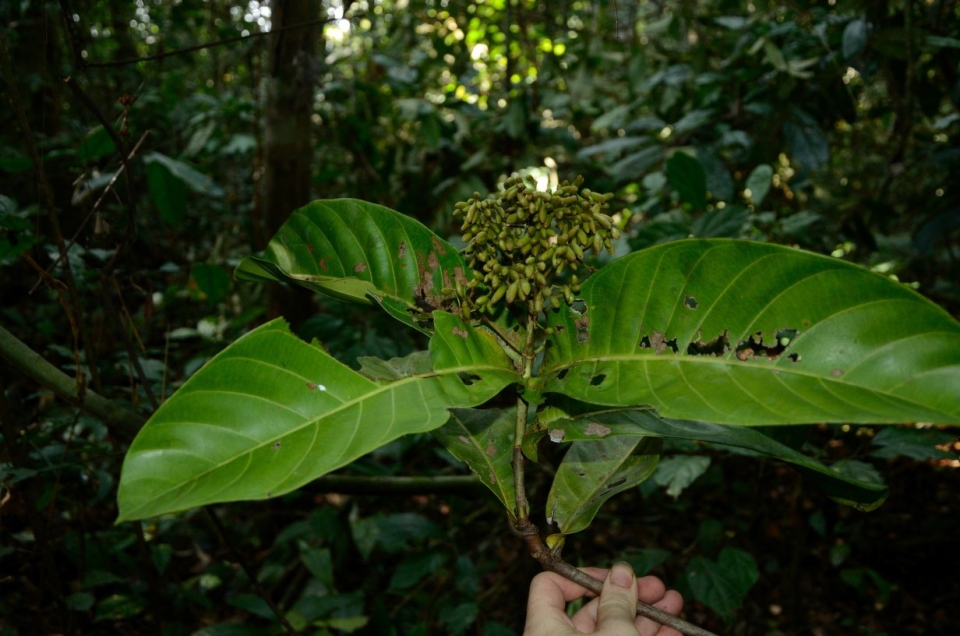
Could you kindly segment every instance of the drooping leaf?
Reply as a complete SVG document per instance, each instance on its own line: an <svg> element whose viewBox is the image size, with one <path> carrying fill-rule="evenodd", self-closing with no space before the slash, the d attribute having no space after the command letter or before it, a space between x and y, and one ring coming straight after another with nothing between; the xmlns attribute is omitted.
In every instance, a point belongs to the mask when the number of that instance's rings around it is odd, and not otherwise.
<svg viewBox="0 0 960 636"><path fill-rule="evenodd" d="M443 312L436 312L437 333L431 341L432 372L378 384L336 361L318 346L297 339L280 319L264 325L236 341L198 371L154 415L135 438L125 459L118 493L119 521L142 518L216 502L262 499L286 493L405 434L430 431L446 422L449 408L482 404L518 376L492 337Z"/></svg>
<svg viewBox="0 0 960 636"><path fill-rule="evenodd" d="M555 523L563 534L573 534L589 526L601 505L614 495L637 485L649 477L656 467L662 443L658 438L626 437L613 437L597 441L573 443L566 453L556 473L547 501L548 523Z"/></svg>
<svg viewBox="0 0 960 636"><path fill-rule="evenodd" d="M451 454L467 464L483 483L503 504L508 513L512 515L516 508L515 488L512 466L512 445L517 412L515 407L508 409L453 409L448 422L432 433Z"/></svg>
<svg viewBox="0 0 960 636"><path fill-rule="evenodd" d="M724 448L738 448L793 464L835 500L865 510L872 510L885 502L888 489L872 481L862 481L833 469L756 429L694 421L669 420L659 417L653 410L610 409L596 412L587 412L555 419L550 425L554 436L561 436L565 441L592 440L621 435L638 436L654 436L699 441Z"/></svg>
<svg viewBox="0 0 960 636"><path fill-rule="evenodd" d="M669 158L666 165L666 171L670 183L684 201L689 202L695 209L706 210L707 198L706 174L702 165L697 159L679 150Z"/></svg>
<svg viewBox="0 0 960 636"><path fill-rule="evenodd" d="M181 182L194 192L212 197L220 197L224 194L223 189L207 176L186 163L157 152L150 152L144 155L144 161L148 164L160 164L169 171L171 175Z"/></svg>
<svg viewBox="0 0 960 636"><path fill-rule="evenodd" d="M191 268L191 277L196 284L198 289L205 294L210 302L215 304L226 298L231 286L231 279L229 274L226 269L216 264L204 263L198 263Z"/></svg>
<svg viewBox="0 0 960 636"><path fill-rule="evenodd" d="M463 258L454 248L416 220L379 205L352 199L340 199L313 202L294 212L273 238L262 256L246 257L235 271L238 279L253 281L282 281L296 284L337 299L365 304L378 303L393 316L408 325L429 333L429 312L444 305L443 287L453 288L457 281L466 282L469 271Z"/></svg>
<svg viewBox="0 0 960 636"><path fill-rule="evenodd" d="M540 374L542 391L560 393L587 403L612 406L650 405L666 417L746 426L827 422L891 423L920 421L942 423L960 422L960 325L939 307L900 284L846 262L774 245L728 240L682 240L631 254L601 269L582 285L582 310L564 305L548 317L554 330Z"/></svg>

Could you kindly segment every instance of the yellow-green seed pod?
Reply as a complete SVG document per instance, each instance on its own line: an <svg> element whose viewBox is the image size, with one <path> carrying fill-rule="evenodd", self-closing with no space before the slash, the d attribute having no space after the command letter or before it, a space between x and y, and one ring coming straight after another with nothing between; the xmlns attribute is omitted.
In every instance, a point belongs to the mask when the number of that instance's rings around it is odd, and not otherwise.
<svg viewBox="0 0 960 636"><path fill-rule="evenodd" d="M544 301L542 295L537 295L533 301L534 305L534 311L537 315L543 311L543 307Z"/></svg>
<svg viewBox="0 0 960 636"><path fill-rule="evenodd" d="M496 287L489 301L488 305L493 305L500 301L504 296L507 290L507 286L505 285Z"/></svg>
<svg viewBox="0 0 960 636"><path fill-rule="evenodd" d="M462 239L464 243L469 243L474 237L473 233L469 231L467 231L467 232L463 234Z"/></svg>
<svg viewBox="0 0 960 636"><path fill-rule="evenodd" d="M567 260L572 262L583 258L583 252L580 248L578 244L573 243L570 246L570 250L566 254Z"/></svg>
<svg viewBox="0 0 960 636"><path fill-rule="evenodd" d="M465 296L463 288L463 286L460 280L456 280L455 283L455 288L457 295L461 297Z"/></svg>
<svg viewBox="0 0 960 636"><path fill-rule="evenodd" d="M616 227L612 227L610 231L611 238L615 240L619 239L621 235L621 231Z"/></svg>
<svg viewBox="0 0 960 636"><path fill-rule="evenodd" d="M445 296L448 296L453 294L456 290L453 288L447 287L445 287L441 289L441 294Z"/></svg>
<svg viewBox="0 0 960 636"><path fill-rule="evenodd" d="M480 307L484 305L489 301L489 297L485 295L476 298L474 302L475 306Z"/></svg>
<svg viewBox="0 0 960 636"><path fill-rule="evenodd" d="M551 297L551 303L554 309L559 309L561 304L560 298L558 296L555 296Z"/></svg>
<svg viewBox="0 0 960 636"><path fill-rule="evenodd" d="M536 272L534 277L539 287L545 287L547 283L544 275L540 272Z"/></svg>
<svg viewBox="0 0 960 636"><path fill-rule="evenodd" d="M593 248L596 254L599 254L603 249L603 242L600 234L593 234Z"/></svg>
<svg viewBox="0 0 960 636"><path fill-rule="evenodd" d="M564 299L568 305L572 305L575 300L572 290L569 286L564 286L563 291Z"/></svg>
<svg viewBox="0 0 960 636"><path fill-rule="evenodd" d="M525 265L524 270L524 274L526 278L530 278L534 276L535 270L535 266L533 265Z"/></svg>
<svg viewBox="0 0 960 636"><path fill-rule="evenodd" d="M517 294L519 290L519 281L513 281L508 287L506 292L505 297L507 304L513 304L516 298Z"/></svg>
<svg viewBox="0 0 960 636"><path fill-rule="evenodd" d="M525 298L527 296L531 293L532 287L528 279L522 279L519 281L521 296Z"/></svg>
<svg viewBox="0 0 960 636"><path fill-rule="evenodd" d="M595 214L594 218L605 230L610 230L613 226L611 217L601 213L602 214Z"/></svg>
<svg viewBox="0 0 960 636"><path fill-rule="evenodd" d="M579 229L577 233L577 238L581 246L588 244L588 237L586 233L583 229Z"/></svg>

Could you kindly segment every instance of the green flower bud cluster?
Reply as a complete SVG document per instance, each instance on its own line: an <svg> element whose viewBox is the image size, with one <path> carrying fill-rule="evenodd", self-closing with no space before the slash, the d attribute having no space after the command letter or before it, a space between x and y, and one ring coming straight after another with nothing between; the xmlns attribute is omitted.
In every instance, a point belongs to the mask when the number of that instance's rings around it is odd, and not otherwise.
<svg viewBox="0 0 960 636"><path fill-rule="evenodd" d="M467 246L464 253L475 275L463 289L457 289L464 315L468 317L474 311L494 312L499 305L522 303L531 314L538 314L548 307L559 308L562 297L569 305L580 288L579 278L574 273L566 284L556 284L557 279L568 269L575 272L584 266L584 260L591 249L598 255L604 248L613 253L613 241L621 235L610 216L604 213L613 194L598 194L580 186L583 178L579 177L572 183L565 181L553 192L539 191L525 183L521 177L515 175L505 182L503 191L484 199L478 194L468 201L457 203L454 215L463 218L462 237Z"/></svg>

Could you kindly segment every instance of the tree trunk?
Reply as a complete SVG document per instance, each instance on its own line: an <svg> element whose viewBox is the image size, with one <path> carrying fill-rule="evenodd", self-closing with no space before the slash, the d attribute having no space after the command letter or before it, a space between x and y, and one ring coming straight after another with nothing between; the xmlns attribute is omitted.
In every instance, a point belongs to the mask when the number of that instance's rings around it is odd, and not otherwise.
<svg viewBox="0 0 960 636"><path fill-rule="evenodd" d="M312 151L311 119L315 87L319 73L319 62L316 54L320 31L317 24L300 27L291 26L317 20L320 14L321 4L315 0L272 0L272 28L280 32L271 38L267 67L264 79L265 103L263 151L264 167L262 204L263 222L257 230L263 232L263 240L269 240L292 212L311 200L310 182ZM301 289L286 289L277 285L271 287L267 310L271 316L284 315L295 327L311 315L312 295Z"/></svg>

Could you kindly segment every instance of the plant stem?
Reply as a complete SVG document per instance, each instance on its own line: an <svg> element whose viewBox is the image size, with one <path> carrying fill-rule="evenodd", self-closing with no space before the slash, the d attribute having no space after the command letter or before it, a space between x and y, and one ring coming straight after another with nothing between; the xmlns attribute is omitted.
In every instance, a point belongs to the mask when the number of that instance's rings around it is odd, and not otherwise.
<svg viewBox="0 0 960 636"><path fill-rule="evenodd" d="M518 395L518 409L514 439L513 462L516 502L516 515L513 526L514 531L524 540L531 556L539 562L544 569L558 574L599 595L604 584L563 560L560 555L547 547L542 541L538 528L529 519L524 477L524 457L521 444L525 434L529 406L522 396ZM687 636L715 636L717 635L691 624L639 600L637 604L637 614L673 628ZM533 362L535 355L535 330L537 326L536 316L531 305L528 309L527 329L523 351L523 371L522 378L525 386L533 374Z"/></svg>

